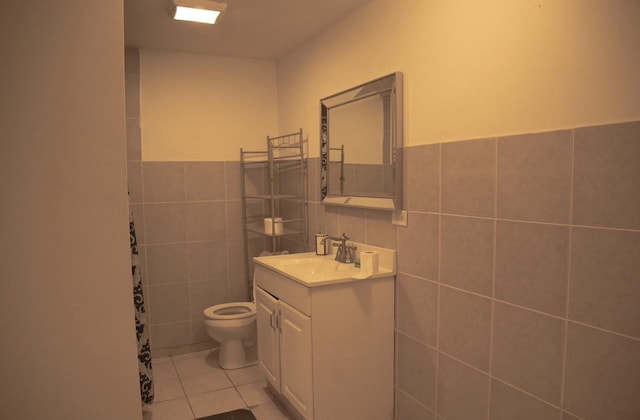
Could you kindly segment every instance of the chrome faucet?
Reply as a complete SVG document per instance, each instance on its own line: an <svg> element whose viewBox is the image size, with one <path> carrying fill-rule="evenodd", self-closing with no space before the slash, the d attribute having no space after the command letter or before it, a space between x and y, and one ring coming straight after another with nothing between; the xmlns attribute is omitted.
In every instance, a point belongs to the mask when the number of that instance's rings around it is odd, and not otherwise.
<svg viewBox="0 0 640 420"><path fill-rule="evenodd" d="M350 239L344 232L341 237L334 237L328 236L322 239L323 245L327 239L334 241L340 241L340 244L332 244L338 247L335 258L336 261L349 264L354 263L355 259L355 252L357 248L355 245L347 245L346 242Z"/></svg>

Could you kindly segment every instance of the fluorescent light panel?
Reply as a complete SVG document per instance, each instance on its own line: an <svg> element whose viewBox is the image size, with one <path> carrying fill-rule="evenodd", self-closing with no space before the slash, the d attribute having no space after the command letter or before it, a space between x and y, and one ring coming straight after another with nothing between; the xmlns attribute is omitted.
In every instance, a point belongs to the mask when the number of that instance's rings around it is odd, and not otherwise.
<svg viewBox="0 0 640 420"><path fill-rule="evenodd" d="M220 11L191 8L183 6L176 6L176 10L175 12L174 19L179 20L190 21L210 24L214 24L221 13Z"/></svg>
<svg viewBox="0 0 640 420"><path fill-rule="evenodd" d="M212 0L172 0L173 6L174 6L172 17L177 20L190 21L210 24L214 24L227 7L226 3Z"/></svg>

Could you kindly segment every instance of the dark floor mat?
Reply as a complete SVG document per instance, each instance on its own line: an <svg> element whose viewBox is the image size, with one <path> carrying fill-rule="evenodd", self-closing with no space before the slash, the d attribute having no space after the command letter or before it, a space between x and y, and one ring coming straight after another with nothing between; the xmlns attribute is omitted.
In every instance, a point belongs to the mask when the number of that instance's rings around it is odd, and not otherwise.
<svg viewBox="0 0 640 420"><path fill-rule="evenodd" d="M196 419L199 420L256 420L256 418L251 411L243 409L234 410L229 412L218 414Z"/></svg>

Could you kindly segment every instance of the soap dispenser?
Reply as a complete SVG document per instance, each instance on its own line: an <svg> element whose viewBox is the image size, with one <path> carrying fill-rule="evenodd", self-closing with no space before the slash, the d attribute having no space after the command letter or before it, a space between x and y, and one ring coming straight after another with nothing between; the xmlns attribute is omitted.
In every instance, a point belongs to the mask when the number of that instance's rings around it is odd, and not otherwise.
<svg viewBox="0 0 640 420"><path fill-rule="evenodd" d="M330 245L331 244L327 243L327 239L328 235L327 234L322 232L322 228L315 236L315 245L316 255L327 255Z"/></svg>

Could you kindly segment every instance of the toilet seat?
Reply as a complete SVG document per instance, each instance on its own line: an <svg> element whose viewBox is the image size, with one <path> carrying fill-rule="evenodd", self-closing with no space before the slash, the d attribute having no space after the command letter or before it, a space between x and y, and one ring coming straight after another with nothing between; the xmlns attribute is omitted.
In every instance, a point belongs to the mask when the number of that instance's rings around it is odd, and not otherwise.
<svg viewBox="0 0 640 420"><path fill-rule="evenodd" d="M255 303L251 302L233 302L216 305L206 308L203 312L205 318L217 320L234 319L241 319L255 317L256 311Z"/></svg>

